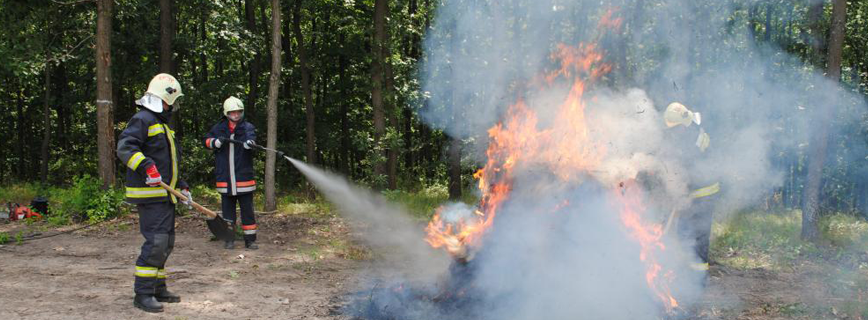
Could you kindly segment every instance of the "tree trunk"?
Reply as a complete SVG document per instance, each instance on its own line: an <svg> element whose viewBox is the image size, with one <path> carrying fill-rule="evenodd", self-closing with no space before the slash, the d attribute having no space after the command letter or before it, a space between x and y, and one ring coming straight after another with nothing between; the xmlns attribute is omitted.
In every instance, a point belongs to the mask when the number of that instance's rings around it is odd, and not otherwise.
<svg viewBox="0 0 868 320"><path fill-rule="evenodd" d="M822 33L822 27L820 21L823 16L823 11L826 0L821 0L810 6L808 12L808 26L810 29L812 38L808 40L811 44L812 52L807 56L813 58L811 59L815 66L822 66L824 65L822 57L824 52L825 42L825 37Z"/></svg>
<svg viewBox="0 0 868 320"><path fill-rule="evenodd" d="M339 88L340 96L345 97L339 100L340 107L341 135L341 147L338 167L340 172L346 175L350 175L350 170L348 162L350 154L350 140L348 106L347 92L346 73L347 65L346 48L345 44L346 40L345 34L341 31L339 38L341 49L339 53Z"/></svg>
<svg viewBox="0 0 868 320"><path fill-rule="evenodd" d="M306 161L310 164L317 164L315 149L316 144L315 137L315 113L313 107L313 100L310 85L310 73L308 69L308 62L307 51L305 47L303 35L301 31L301 12L302 0L296 0L294 9L293 24L294 34L298 47L299 66L301 77L301 84L304 101L306 117ZM315 196L312 186L308 185L308 197L314 200Z"/></svg>
<svg viewBox="0 0 868 320"><path fill-rule="evenodd" d="M418 125L419 129L419 139L420 146L416 160L417 165L423 168L422 174L427 178L433 178L435 174L434 165L431 164L432 154L432 146L433 144L431 130L425 123L419 121ZM427 98L423 103L423 110L428 103Z"/></svg>
<svg viewBox="0 0 868 320"><path fill-rule="evenodd" d="M27 131L28 124L25 117L24 88L23 89L24 84L19 80L18 82L20 87L17 91L17 119L15 126L18 143L15 149L15 155L17 158L17 164L15 172L19 179L25 179L28 175L26 171L27 166L25 161L28 158L25 152L26 141L28 134L28 129Z"/></svg>
<svg viewBox="0 0 868 320"><path fill-rule="evenodd" d="M200 22L199 20L200 28L200 46L207 42L207 31L206 26L207 12L203 9L200 14ZM207 57L203 49L200 53L200 63L202 68L201 75L202 77L201 82L203 83L208 82L209 78L209 69Z"/></svg>
<svg viewBox="0 0 868 320"><path fill-rule="evenodd" d="M453 201L460 200L462 193L461 170L461 147L462 141L458 138L450 137L450 142L448 154L448 174L449 180L448 184L449 194L449 199Z"/></svg>
<svg viewBox="0 0 868 320"><path fill-rule="evenodd" d="M772 28L772 17L774 13L774 4L770 3L766 5L766 10L764 26L765 30L764 31L764 41L767 43L771 42Z"/></svg>
<svg viewBox="0 0 868 320"><path fill-rule="evenodd" d="M383 55L383 48L386 35L385 26L385 19L388 8L388 0L375 0L374 15L374 34L372 40L372 50L373 56L371 69L372 89L371 95L372 99L374 134L374 144L377 151L383 150L383 141L385 130L384 95L384 71L385 58ZM377 154L373 160L374 164L374 169L375 181L379 182L382 177L386 174L386 165L381 158L385 154ZM381 183L376 183L375 188L382 188Z"/></svg>
<svg viewBox="0 0 868 320"><path fill-rule="evenodd" d="M413 140L413 112L409 104L401 104L407 106L401 107L403 115L404 161L405 170L410 171L415 167L414 163ZM418 47L420 44L420 39L416 33L412 33L407 37L406 44L405 53L408 57L413 58L416 63L420 60ZM408 6L408 14L410 17L410 28L415 26L416 17L418 5L416 0L410 0Z"/></svg>
<svg viewBox="0 0 868 320"><path fill-rule="evenodd" d="M115 183L115 157L114 153L115 145L114 141L112 83L111 72L111 56L112 10L113 0L97 0L97 30L95 58L96 63L97 95L96 100L98 123L98 161L99 173L103 189L107 189Z"/></svg>
<svg viewBox="0 0 868 320"><path fill-rule="evenodd" d="M173 54L173 44L175 32L175 25L172 7L173 7L173 0L160 0L160 73L174 74L176 73ZM180 102L176 101L175 108L169 123L170 127L175 130L179 140L183 134L179 126L181 113L179 106Z"/></svg>
<svg viewBox="0 0 868 320"><path fill-rule="evenodd" d="M801 236L804 240L815 241L819 235L817 223L819 217L820 195L823 177L823 169L828 147L829 123L832 119L833 110L829 109L825 103L817 104L815 117L816 133L810 146L811 152L808 167L808 175L804 193L804 203L802 209L802 225ZM846 21L846 0L833 0L832 22L830 30L827 58L828 64L826 73L829 78L836 82L840 82L843 43L844 39L844 28Z"/></svg>
<svg viewBox="0 0 868 320"><path fill-rule="evenodd" d="M65 68L65 64L60 64L55 70L57 77L57 81L54 82L56 87L56 107L58 115L57 118L58 119L56 143L57 146L66 146L68 141L66 128L70 120L68 120L69 114L65 105L63 102L63 94L69 90L68 87Z"/></svg>
<svg viewBox="0 0 868 320"><path fill-rule="evenodd" d="M267 148L276 149L277 119L278 87L280 85L281 63L281 9L279 0L271 0L272 12L272 29L271 72L269 82L269 92L267 110ZM272 152L266 152L266 171L265 175L266 193L266 210L271 211L276 210L275 183L275 174L276 154Z"/></svg>
<svg viewBox="0 0 868 320"><path fill-rule="evenodd" d="M244 111L255 118L255 103L258 98L258 83L261 54L257 51L253 58L248 62L249 66L249 95L248 93ZM255 16L255 7L254 0L244 0L244 5L247 28L250 33L255 35L257 31Z"/></svg>
<svg viewBox="0 0 868 320"><path fill-rule="evenodd" d="M389 125L395 133L400 132L400 126L397 108L396 97L392 94L394 85L393 69L391 63L391 36L388 28L384 23L389 19L390 11L388 4L388 0L385 0L383 6L383 29L382 40L380 46L384 76L383 91L383 110L388 115ZM399 153L400 149L396 146L395 141L391 139L388 142L388 147L386 151L387 157L387 180L389 189L397 189L397 169ZM398 137L392 137L394 139Z"/></svg>
<svg viewBox="0 0 868 320"><path fill-rule="evenodd" d="M49 145L50 145L51 129L50 103L51 71L50 63L47 63L44 72L44 84L45 86L43 110L43 124L44 128L43 133L43 139L41 147L41 180L43 185L47 185L48 179Z"/></svg>
<svg viewBox="0 0 868 320"><path fill-rule="evenodd" d="M160 72L163 73L174 74L172 42L175 34L172 8L172 0L160 0Z"/></svg>

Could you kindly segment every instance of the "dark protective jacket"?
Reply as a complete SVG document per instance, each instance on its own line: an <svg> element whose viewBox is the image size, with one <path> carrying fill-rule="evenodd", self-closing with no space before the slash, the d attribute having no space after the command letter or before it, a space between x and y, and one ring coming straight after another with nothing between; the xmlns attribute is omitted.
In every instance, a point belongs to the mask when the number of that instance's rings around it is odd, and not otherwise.
<svg viewBox="0 0 868 320"><path fill-rule="evenodd" d="M678 159L686 169L688 187L690 192L689 197L694 199L701 198L713 195L719 192L721 186L716 178L707 173L705 160L708 159L710 153L715 151L714 139L708 149L703 152L696 145L697 138L701 131L699 126L695 125L688 127L680 126L664 129L664 141L670 145L661 152L661 156L667 158ZM711 139L718 138L712 135Z"/></svg>
<svg viewBox="0 0 868 320"><path fill-rule="evenodd" d="M214 148L214 141L218 138L227 138L241 141L256 140L255 127L250 123L243 120L236 125L234 132L230 132L228 120L224 119L212 127L204 140L205 147L214 150L216 186L218 192L222 194L233 195L246 194L254 191L256 187L254 176L252 154L253 150L245 149L242 145L224 141L220 148Z"/></svg>
<svg viewBox="0 0 868 320"><path fill-rule="evenodd" d="M181 159L181 145L175 141L174 131L169 128L168 120L172 113L168 112L158 114L141 107L138 112L129 120L126 127L118 138L117 156L127 167L125 184L127 202L134 203L148 203L168 201L177 202L176 198L161 187L150 187L145 182L147 176L146 169L152 165L156 165L163 181L173 188L180 189L188 188L187 184L179 176L179 170L178 166Z"/></svg>

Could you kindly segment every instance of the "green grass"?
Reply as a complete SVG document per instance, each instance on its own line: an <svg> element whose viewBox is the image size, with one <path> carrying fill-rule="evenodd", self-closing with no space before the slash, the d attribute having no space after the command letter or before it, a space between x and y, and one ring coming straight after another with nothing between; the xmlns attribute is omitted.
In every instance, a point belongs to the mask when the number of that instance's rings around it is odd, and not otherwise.
<svg viewBox="0 0 868 320"><path fill-rule="evenodd" d="M787 265L804 253L817 251L815 246L800 239L801 218L799 210L780 213L746 212L737 214L727 222L717 223L713 226L714 241L711 254L716 261L738 268L748 269L759 268L779 269Z"/></svg>
<svg viewBox="0 0 868 320"><path fill-rule="evenodd" d="M417 191L389 190L382 192L389 201L401 204L408 209L410 214L419 219L427 220L431 218L438 207L449 202L448 195L448 189L445 185L439 184L434 184ZM472 205L476 203L478 199L473 193L465 193L460 201Z"/></svg>
<svg viewBox="0 0 868 320"><path fill-rule="evenodd" d="M801 224L801 212L796 210L781 213L747 212L740 213L724 223L717 223L713 226L714 242L711 255L718 261L739 268L763 268L778 269L787 265L807 253L836 253L840 256L849 253L868 252L868 221L851 215L839 214L823 216L818 223L820 233L819 246L800 240Z"/></svg>
<svg viewBox="0 0 868 320"><path fill-rule="evenodd" d="M449 202L448 195L448 189L443 184L434 184L416 191L396 190L385 190L381 193L387 200L405 207L412 216L422 220L427 220L431 218L438 207ZM288 194L278 198L278 211L282 214L299 215L317 218L329 218L335 215L335 206L319 196L313 201L309 200L302 194ZM466 193L460 201L473 205L479 200L473 193Z"/></svg>
<svg viewBox="0 0 868 320"><path fill-rule="evenodd" d="M11 185L0 187L0 203L12 202L24 205L29 205L31 200L37 196L43 196L49 199L50 214L42 216L50 226L59 226L66 225L74 221L87 221L92 223L107 220L128 213L128 209L120 206L124 199L124 189L101 190L98 178L84 175L74 179L71 185L60 187L55 186L43 187L33 183L27 183Z"/></svg>
<svg viewBox="0 0 868 320"><path fill-rule="evenodd" d="M741 269L763 268L778 271L794 270L798 266L806 263L820 269L812 272L813 276L821 277L818 282L823 284L818 290L826 292L837 299L817 304L797 303L779 306L776 311L784 316L800 318L807 316L814 318L831 316L849 318L868 318L868 264L860 256L868 253L868 221L850 215L838 214L823 216L818 223L820 237L816 245L800 240L801 224L801 212L796 210L782 213L742 212L727 221L713 225L714 241L711 249L712 258L722 264Z"/></svg>
<svg viewBox="0 0 868 320"><path fill-rule="evenodd" d="M334 216L335 211L332 204L319 198L313 201L304 200L300 200L300 198L290 195L278 198L278 211L282 214L306 216L316 218L329 218Z"/></svg>
<svg viewBox="0 0 868 320"><path fill-rule="evenodd" d="M850 250L864 252L868 252L868 222L855 216L842 214L836 214L824 217L819 222L819 228L823 239L833 246Z"/></svg>
<svg viewBox="0 0 868 320"><path fill-rule="evenodd" d="M0 188L0 204L4 205L8 202L17 203L24 205L29 205L31 200L40 194L40 187L34 183L24 183L20 184L8 185Z"/></svg>

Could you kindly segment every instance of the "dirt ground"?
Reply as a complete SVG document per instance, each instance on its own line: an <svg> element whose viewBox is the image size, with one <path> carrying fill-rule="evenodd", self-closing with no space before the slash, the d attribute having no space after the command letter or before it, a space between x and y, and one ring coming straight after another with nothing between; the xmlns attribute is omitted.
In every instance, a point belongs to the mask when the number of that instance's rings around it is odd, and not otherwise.
<svg viewBox="0 0 868 320"><path fill-rule="evenodd" d="M25 242L19 245L12 243L0 247L0 319L296 319L336 319L336 298L345 291L354 271L365 263L340 257L345 249L335 234L344 230L340 220L268 216L260 216L260 249L255 251L243 249L243 242L237 242L234 250L223 250L221 242L211 241L202 222L191 218L179 218L176 228L176 245L167 265L169 288L182 296L182 303L165 304L165 313L149 314L132 307L132 287L134 263L143 239L138 232L137 218L131 217L73 233ZM13 224L0 225L0 230L14 235L22 226ZM42 234L53 234L56 230L46 230Z"/></svg>
<svg viewBox="0 0 868 320"><path fill-rule="evenodd" d="M15 244L15 239L0 248L0 319L346 319L340 313L343 296L354 289L359 272L372 266L364 249L348 240L349 229L338 217L316 218L291 215L267 215L259 217L260 251L244 250L240 242L235 250L224 250L220 242L208 241L209 235L202 222L191 217L178 218L176 247L167 265L170 289L182 295L182 303L165 304L165 313L148 314L132 307L133 265L142 241L135 216L131 216L72 233ZM823 279L813 275L823 270L811 264L801 264L790 269L773 272L765 269L739 270L723 266L714 266L710 273L709 285L701 301L687 310L681 318L694 319L858 319L830 307L835 295L820 281L800 279ZM27 230L25 236L37 230L44 236L72 227L58 229L10 223L0 225L0 231L14 236L20 230Z"/></svg>

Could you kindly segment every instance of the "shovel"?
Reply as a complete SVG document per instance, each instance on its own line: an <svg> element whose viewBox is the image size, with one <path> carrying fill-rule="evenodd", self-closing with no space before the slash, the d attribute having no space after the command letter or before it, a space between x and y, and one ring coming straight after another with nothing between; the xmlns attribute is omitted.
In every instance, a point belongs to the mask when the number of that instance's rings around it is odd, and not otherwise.
<svg viewBox="0 0 868 320"><path fill-rule="evenodd" d="M230 229L226 221L220 219L216 213L189 199L180 192L172 188L163 182L160 182L160 186L170 192L182 201L188 202L198 211L207 216L206 223L209 230L219 239L223 241L229 241L234 240L235 237L234 230Z"/></svg>

